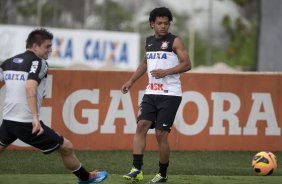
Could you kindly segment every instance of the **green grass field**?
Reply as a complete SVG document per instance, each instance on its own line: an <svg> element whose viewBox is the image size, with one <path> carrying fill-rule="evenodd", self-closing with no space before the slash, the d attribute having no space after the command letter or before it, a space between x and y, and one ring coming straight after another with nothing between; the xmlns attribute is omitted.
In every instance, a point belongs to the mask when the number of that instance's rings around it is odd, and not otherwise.
<svg viewBox="0 0 282 184"><path fill-rule="evenodd" d="M171 157L169 171L169 183L182 184L254 184L258 183L275 184L280 184L282 181L282 169L279 164L282 163L281 152L276 152L279 168L270 176L257 176L251 166L251 160L255 152L198 152L172 152ZM32 183L39 184L69 184L76 183L77 179L64 168L58 153L54 153L49 155L44 155L37 151L7 151L0 154L0 184L28 184ZM96 152L86 151L78 151L77 155L87 169L106 169L110 174L109 178L103 183L108 184L116 184L127 183L122 179L121 175L129 171L131 166L131 152L123 151L100 151ZM144 181L139 183L146 183L158 170L158 152L145 152L143 170L145 177Z"/></svg>

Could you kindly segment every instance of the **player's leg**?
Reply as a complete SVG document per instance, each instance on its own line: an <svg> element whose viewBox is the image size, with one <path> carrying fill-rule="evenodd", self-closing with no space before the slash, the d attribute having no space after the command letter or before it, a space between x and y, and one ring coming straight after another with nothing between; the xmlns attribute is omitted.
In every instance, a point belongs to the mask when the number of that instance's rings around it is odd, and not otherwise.
<svg viewBox="0 0 282 184"><path fill-rule="evenodd" d="M170 149L169 143L168 140L168 136L172 126L179 106L181 101L181 97L169 96L159 96L157 100L157 105L159 110L158 113L157 121L155 125L156 138L158 143L159 149L159 171L157 175L149 182L151 183L163 183L167 181L167 170L169 165Z"/></svg>
<svg viewBox="0 0 282 184"><path fill-rule="evenodd" d="M144 95L144 96L141 103L139 107L139 114L137 120L137 125L136 132L134 136L133 143L133 154L139 154L137 155L143 154L144 151L146 146L146 138L148 130L154 126L153 122L156 120L156 116L157 110L154 104L154 97L149 95Z"/></svg>
<svg viewBox="0 0 282 184"><path fill-rule="evenodd" d="M129 173L123 175L123 178L129 180L137 180L139 181L143 180L143 174L142 170L143 160L143 155L146 145L146 137L148 130L149 130L152 123L151 121L145 120L140 120L137 125L136 132L134 136L133 143L133 166Z"/></svg>
<svg viewBox="0 0 282 184"><path fill-rule="evenodd" d="M108 173L104 171L100 172L89 172L85 170L76 156L74 152L73 146L71 142L62 136L57 133L52 129L41 122L41 125L44 130L43 134L39 135L31 134L32 124L30 123L18 123L17 127L18 127L17 135L16 135L19 139L28 144L32 146L41 150L45 154L51 153L56 150L59 150L64 164L66 168L72 171L79 179L79 183L83 184L86 183L95 183L103 181L107 177Z"/></svg>
<svg viewBox="0 0 282 184"><path fill-rule="evenodd" d="M145 149L146 145L146 136L148 131L152 125L152 123L155 119L155 114L156 110L153 104L153 100L150 96L146 95L144 95L141 104L139 108L139 115L137 119L137 126L133 141L133 166L129 173L123 175L123 179L124 178L128 180L137 180L139 181L143 179L142 169L143 161L143 153Z"/></svg>
<svg viewBox="0 0 282 184"><path fill-rule="evenodd" d="M162 130L156 129L156 138L158 143L159 149L159 171L156 175L149 183L165 183L167 180L167 171L169 164L170 151L170 147L168 142L168 138L169 132L166 130Z"/></svg>
<svg viewBox="0 0 282 184"><path fill-rule="evenodd" d="M67 139L65 137L62 145L61 145L59 150L64 164L67 169L71 170L75 170L79 168L81 164L75 154L72 143Z"/></svg>
<svg viewBox="0 0 282 184"><path fill-rule="evenodd" d="M146 137L147 133L151 126L152 122L147 120L140 120L137 125L136 132L134 136L133 143L133 154L143 154L144 151L146 146Z"/></svg>
<svg viewBox="0 0 282 184"><path fill-rule="evenodd" d="M159 148L160 163L167 163L169 162L170 152L170 147L168 142L168 138L169 132L167 131L160 130L156 129L156 135L155 133Z"/></svg>
<svg viewBox="0 0 282 184"><path fill-rule="evenodd" d="M95 171L89 172L83 167L81 163L78 159L73 148L73 146L71 142L68 139L64 138L64 141L60 148L60 151L63 162L66 168L67 168L73 172L80 180L79 182L80 184L87 183L94 183L103 181L107 177L108 173L105 171Z"/></svg>
<svg viewBox="0 0 282 184"><path fill-rule="evenodd" d="M0 128L0 153L4 151L6 148L8 146L17 139L13 134L13 130L14 130L13 124L11 124L11 122L7 120L3 120L1 125Z"/></svg>

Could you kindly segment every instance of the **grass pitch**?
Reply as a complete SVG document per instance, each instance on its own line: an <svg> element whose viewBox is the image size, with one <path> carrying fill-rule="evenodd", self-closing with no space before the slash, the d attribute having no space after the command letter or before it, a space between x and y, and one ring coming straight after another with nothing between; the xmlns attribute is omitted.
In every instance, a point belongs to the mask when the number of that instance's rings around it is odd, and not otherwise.
<svg viewBox="0 0 282 184"><path fill-rule="evenodd" d="M262 176L201 176L179 175L170 175L169 178L168 183L173 184L258 184L262 183L267 184L281 184L282 177L280 176L260 177ZM0 183L7 184L66 184L75 184L77 180L74 175L68 174L23 174L19 175L7 174L0 174ZM111 174L102 184L128 184L131 183L126 181L119 175L115 174ZM153 175L145 175L144 181L137 183L142 184L148 183L149 179L153 177Z"/></svg>
<svg viewBox="0 0 282 184"><path fill-rule="evenodd" d="M279 163L282 163L281 152L275 152L278 160L278 167L271 176L257 176L252 169L251 164L252 157L257 152L203 152L199 151L187 152L173 152L171 153L170 166L168 171L169 177L169 183L176 184L255 184L259 183L276 184L280 184L282 180L282 168ZM37 151L7 151L0 154L0 184L15 184L19 183L24 184L71 184L76 183L77 179L65 169L61 161L60 156L57 152L49 155L44 155ZM131 166L131 152L123 151L100 151L96 152L90 151L76 151L77 155L85 167L90 170L95 169L107 170L110 174L109 178L103 183L108 184L117 184L128 183L121 176L129 171ZM143 171L145 175L144 181L138 183L145 183L154 176L158 169L158 152L145 152Z"/></svg>

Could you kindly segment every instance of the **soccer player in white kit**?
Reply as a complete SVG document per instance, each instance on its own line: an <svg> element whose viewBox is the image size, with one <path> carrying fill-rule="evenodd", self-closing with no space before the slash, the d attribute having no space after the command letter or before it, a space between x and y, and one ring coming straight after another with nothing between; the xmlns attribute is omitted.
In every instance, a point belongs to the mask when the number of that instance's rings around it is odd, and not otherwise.
<svg viewBox="0 0 282 184"><path fill-rule="evenodd" d="M181 87L180 74L191 69L191 63L187 52L180 37L174 35L169 32L170 23L173 19L172 15L169 9L165 7L152 9L149 19L150 26L154 31L154 35L146 38L145 55L137 69L128 81L123 85L121 90L125 94L140 77L147 72L149 81L146 90L139 108L139 112L137 120L137 127L133 142L133 166L131 170L128 174L123 175L124 179L139 181L143 180L142 166L143 164L143 155L146 144L146 137L147 133L150 128L155 128L156 138L158 143L160 156L159 161L159 173L148 183L163 183L167 182L167 169L169 165L170 148L168 142L168 136L172 126L179 106L182 98L182 91Z"/></svg>
<svg viewBox="0 0 282 184"><path fill-rule="evenodd" d="M98 171L88 172L81 164L75 154L72 143L67 139L60 135L52 129L44 124L39 118L39 114L42 102L44 96L45 86L47 78L48 66L47 62L48 56L52 50L52 44L53 34L42 28L33 31L29 34L26 43L26 51L4 61L0 66L0 80L5 80L6 89L6 93L3 111L3 120L0 129L0 152L4 150L4 149L18 139L40 150L45 154L49 154L56 150L59 150L65 167L79 178L78 184L96 183L101 182L107 178L108 173L105 171Z"/></svg>

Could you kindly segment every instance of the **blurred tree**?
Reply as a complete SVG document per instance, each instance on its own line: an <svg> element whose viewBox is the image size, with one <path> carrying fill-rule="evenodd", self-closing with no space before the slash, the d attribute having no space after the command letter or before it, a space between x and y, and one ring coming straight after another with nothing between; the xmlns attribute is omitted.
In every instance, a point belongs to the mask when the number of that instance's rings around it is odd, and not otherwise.
<svg viewBox="0 0 282 184"><path fill-rule="evenodd" d="M232 0L241 7L246 19L250 22L250 24L246 24L239 18L234 21L227 15L223 18L222 23L229 41L225 48L221 48L215 47L212 48L212 64L219 62L223 62L231 66L238 66L246 70L255 70L256 66L256 54L258 20L258 5L256 0ZM195 44L195 57L194 66L205 65L205 56L207 48L207 41L201 38L199 34L197 34Z"/></svg>
<svg viewBox="0 0 282 184"><path fill-rule="evenodd" d="M203 39L202 39L200 35L198 34L196 34L195 37L195 46L194 61L192 61L194 65L193 67L196 67L202 65L206 65L206 60L207 46L208 48L207 41Z"/></svg>
<svg viewBox="0 0 282 184"><path fill-rule="evenodd" d="M18 5L21 1L19 0L0 0L0 23L8 24L12 24L16 22L17 9Z"/></svg>
<svg viewBox="0 0 282 184"><path fill-rule="evenodd" d="M141 36L141 56L144 52L144 41L146 36L153 34L152 30L150 29L147 17L151 8L145 12L146 17L143 22L133 22L137 20L135 9L140 10L140 6L145 2L137 2L126 3L120 1L110 0L47 0L0 0L0 23L5 24L20 24L36 26L37 22L38 7L38 3L41 2L42 14L40 21L42 26L65 28L80 28L96 30L121 31L132 32L139 32ZM212 63L221 61L231 65L241 65L247 68L253 68L255 65L256 39L257 29L258 0L231 0L240 6L244 16L251 24L246 26L241 20L237 20L234 24L227 15L223 20L223 25L230 42L225 48L212 48ZM173 11L174 20L171 27L171 32L183 38L186 48L190 50L189 35L190 29L187 25L191 17L186 14L178 14L177 11ZM207 41L201 37L196 33L195 38L195 42L193 50L194 62L194 66L205 64L207 51ZM156 6L160 6L164 3L160 1L154 1Z"/></svg>
<svg viewBox="0 0 282 184"><path fill-rule="evenodd" d="M0 0L0 12L1 10L0 17L0 23L7 24L16 24L33 25L37 25L38 9L38 3L41 3L42 9L42 13L41 11L42 16L42 20L40 21L43 26L48 26L52 25L50 23L53 17L53 8L54 10L53 2L57 2L54 0L52 0L50 4L47 0L24 0L26 1L18 0Z"/></svg>
<svg viewBox="0 0 282 184"><path fill-rule="evenodd" d="M249 1L254 1L252 0L234 0L232 1L241 6L245 6L251 2Z"/></svg>
<svg viewBox="0 0 282 184"><path fill-rule="evenodd" d="M96 11L95 15L101 17L101 21L103 21L103 25L102 29L104 30L119 31L132 31L134 30L132 26L131 25L133 14L133 12L123 7L121 4L111 0L105 0L105 2L104 3L100 5L96 5L95 9Z"/></svg>
<svg viewBox="0 0 282 184"><path fill-rule="evenodd" d="M257 19L258 15L258 12L259 0L232 0L243 9L242 13L244 14L245 18L247 18L249 20L253 20Z"/></svg>
<svg viewBox="0 0 282 184"><path fill-rule="evenodd" d="M228 47L227 54L228 60L227 58L227 63L233 66L235 65L239 65L247 69L251 70L255 68L256 64L256 44L257 26L255 22L254 22L249 26L244 25L244 23L240 20L242 19L236 19L235 26L233 27L229 16L225 16L224 20L223 21L223 25L230 40L230 43Z"/></svg>

